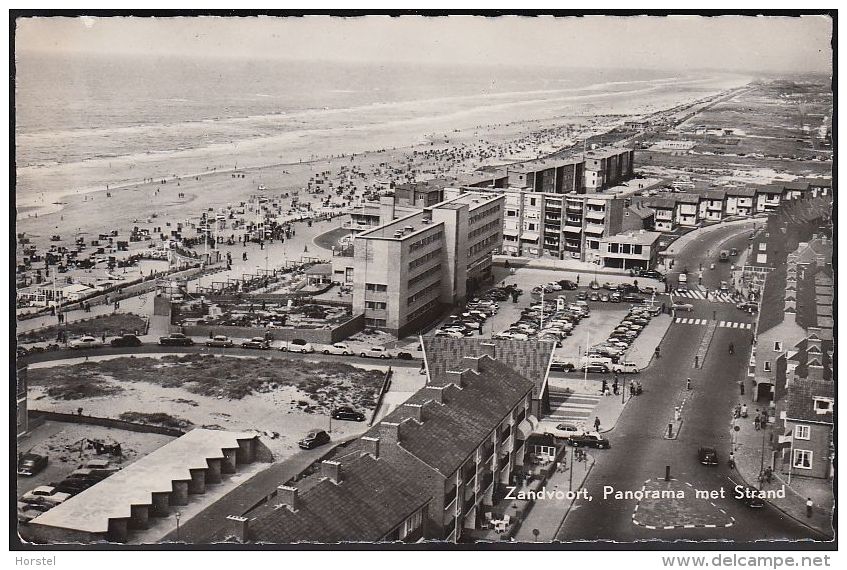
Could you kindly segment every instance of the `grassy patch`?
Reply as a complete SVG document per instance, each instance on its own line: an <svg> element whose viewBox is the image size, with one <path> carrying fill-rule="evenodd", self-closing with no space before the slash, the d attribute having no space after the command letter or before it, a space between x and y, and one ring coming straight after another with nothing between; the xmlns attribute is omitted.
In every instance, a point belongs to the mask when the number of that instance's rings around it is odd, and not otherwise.
<svg viewBox="0 0 847 570"><path fill-rule="evenodd" d="M98 362L86 362L74 365L32 369L29 373L29 384L64 390L82 385L100 386L104 389L118 388L114 382L146 382L168 387L181 387L193 393L206 396L239 399L252 394L269 392L286 387L296 387L303 395L301 408L310 411L324 410L335 405L351 405L364 408L373 408L383 379L383 372L378 370L363 370L344 363L262 358L231 358L197 354L168 355L159 359L153 358L122 357Z"/></svg>
<svg viewBox="0 0 847 570"><path fill-rule="evenodd" d="M36 368L28 371L28 383L33 386L42 386L46 388L46 392L49 397L60 400L75 400L112 395L121 392L122 388L109 382L97 369L96 362L84 362L72 367L68 366L58 367L54 369L44 368ZM65 375L63 371L74 367L73 373Z"/></svg>
<svg viewBox="0 0 847 570"><path fill-rule="evenodd" d="M90 319L68 323L61 325L54 325L34 331L28 331L17 336L20 343L30 343L56 341L59 330L64 330L69 337L89 335L100 338L104 333L108 336L114 336L122 333L133 333L137 331L143 335L146 328L146 320L140 316L132 313L116 313L116 314L96 316Z"/></svg>
<svg viewBox="0 0 847 570"><path fill-rule="evenodd" d="M160 426L179 429L189 427L193 425L190 421L172 416L168 414L159 412L158 413L124 412L118 418L129 422Z"/></svg>

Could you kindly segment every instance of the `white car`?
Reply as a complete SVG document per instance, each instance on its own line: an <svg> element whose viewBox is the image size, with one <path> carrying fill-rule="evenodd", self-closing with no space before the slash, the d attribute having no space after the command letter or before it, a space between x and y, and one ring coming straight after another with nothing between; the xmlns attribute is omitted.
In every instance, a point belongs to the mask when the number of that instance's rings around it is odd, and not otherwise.
<svg viewBox="0 0 847 570"><path fill-rule="evenodd" d="M548 425L541 428L543 433L550 434L557 438L561 438L566 439L574 435L584 434L586 430L581 426L571 422L567 422L556 425L557 426Z"/></svg>
<svg viewBox="0 0 847 570"><path fill-rule="evenodd" d="M375 358L388 359L393 357L388 351L385 347L379 346L372 346L368 351L364 351L360 353L361 357Z"/></svg>
<svg viewBox="0 0 847 570"><path fill-rule="evenodd" d="M464 338L465 336L463 333L455 330L450 330L442 329L435 332L434 336L439 337L460 338Z"/></svg>
<svg viewBox="0 0 847 570"><path fill-rule="evenodd" d="M347 356L353 354L352 350L348 345L339 342L334 344L325 346L322 351L323 354L343 355Z"/></svg>
<svg viewBox="0 0 847 570"><path fill-rule="evenodd" d="M70 494L62 492L57 492L53 486L40 486L28 492L21 497L21 501L27 503L36 503L57 505L62 503L71 497Z"/></svg>
<svg viewBox="0 0 847 570"><path fill-rule="evenodd" d="M103 347L103 342L99 339L95 338L91 336L84 336L80 338L75 340L70 343L70 347L74 349L81 349L99 347Z"/></svg>
<svg viewBox="0 0 847 570"><path fill-rule="evenodd" d="M632 373L634 374L639 372L639 370L635 363L629 362L621 362L612 366L612 371L616 373Z"/></svg>
<svg viewBox="0 0 847 570"><path fill-rule="evenodd" d="M285 351L299 353L314 353L314 348L310 343L305 341L301 339L295 339L288 342L284 342L280 348L281 351Z"/></svg>
<svg viewBox="0 0 847 570"><path fill-rule="evenodd" d="M672 305L672 309L680 311L693 311L693 305L691 304L676 303Z"/></svg>

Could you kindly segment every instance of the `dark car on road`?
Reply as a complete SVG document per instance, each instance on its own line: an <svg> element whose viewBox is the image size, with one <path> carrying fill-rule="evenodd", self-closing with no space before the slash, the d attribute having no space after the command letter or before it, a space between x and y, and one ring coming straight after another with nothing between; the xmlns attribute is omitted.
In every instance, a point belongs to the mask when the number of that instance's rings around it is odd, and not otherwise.
<svg viewBox="0 0 847 570"><path fill-rule="evenodd" d="M134 334L126 334L122 336L111 340L110 344L114 347L137 347L142 345L142 341Z"/></svg>
<svg viewBox="0 0 847 570"><path fill-rule="evenodd" d="M758 304L754 302L743 302L737 304L736 307L738 309L752 314L758 312Z"/></svg>
<svg viewBox="0 0 847 570"><path fill-rule="evenodd" d="M362 412L357 411L350 407L345 406L334 409L332 413L332 418L337 420L354 421L365 421L365 416Z"/></svg>
<svg viewBox="0 0 847 570"><path fill-rule="evenodd" d="M183 334L179 333L171 333L173 334L159 338L159 344L165 346L192 346L195 344L193 340Z"/></svg>
<svg viewBox="0 0 847 570"><path fill-rule="evenodd" d="M303 449L312 449L330 442L330 436L325 430L315 430L308 433L303 439L298 442L298 446Z"/></svg>
<svg viewBox="0 0 847 570"><path fill-rule="evenodd" d="M396 356L397 359L402 360L410 360L414 359L414 357L411 353L407 352L398 352Z"/></svg>
<svg viewBox="0 0 847 570"><path fill-rule="evenodd" d="M611 446L609 440L596 433L583 433L585 434L573 435L568 438L569 444L574 447L593 447L599 449L607 449Z"/></svg>
<svg viewBox="0 0 847 570"><path fill-rule="evenodd" d="M718 465L718 456L716 451L714 447L705 446L701 446L698 450L698 459L701 464L706 465Z"/></svg>
<svg viewBox="0 0 847 570"><path fill-rule="evenodd" d="M734 497L749 508L760 508L764 507L764 502L760 495L760 491L748 485L736 485L733 491Z"/></svg>
<svg viewBox="0 0 847 570"><path fill-rule="evenodd" d="M564 279L559 281L558 282L558 283L563 289L568 290L575 290L578 288L578 284L570 280Z"/></svg>
<svg viewBox="0 0 847 570"><path fill-rule="evenodd" d="M255 337L241 343L242 348L265 350L270 349L270 342L262 337Z"/></svg>
<svg viewBox="0 0 847 570"><path fill-rule="evenodd" d="M18 475L29 476L35 475L45 469L48 463L48 457L46 456L33 453L27 453L22 455L18 461L17 472Z"/></svg>
<svg viewBox="0 0 847 570"><path fill-rule="evenodd" d="M587 300L588 295L586 291L579 291L576 296L577 301L578 300Z"/></svg>
<svg viewBox="0 0 847 570"><path fill-rule="evenodd" d="M633 273L640 277L655 279L664 281L665 276L659 272L655 270L641 270L643 271Z"/></svg>

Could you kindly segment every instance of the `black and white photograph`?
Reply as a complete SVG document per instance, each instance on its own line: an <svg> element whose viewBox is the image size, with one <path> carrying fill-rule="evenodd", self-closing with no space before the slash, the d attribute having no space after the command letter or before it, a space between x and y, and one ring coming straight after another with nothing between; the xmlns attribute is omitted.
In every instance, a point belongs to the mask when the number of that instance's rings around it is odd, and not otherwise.
<svg viewBox="0 0 847 570"><path fill-rule="evenodd" d="M730 13L382 12L62 12L9 11L10 81L10 346L10 548L32 561L51 551L362 549L375 550L713 550L701 565L742 567L757 548L778 551L806 567L836 548L835 112L837 11Z"/></svg>

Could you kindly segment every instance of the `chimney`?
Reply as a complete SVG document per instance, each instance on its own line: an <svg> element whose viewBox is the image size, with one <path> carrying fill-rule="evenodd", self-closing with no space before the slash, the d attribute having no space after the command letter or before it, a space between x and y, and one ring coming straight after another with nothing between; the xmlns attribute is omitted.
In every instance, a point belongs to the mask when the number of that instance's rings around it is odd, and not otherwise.
<svg viewBox="0 0 847 570"><path fill-rule="evenodd" d="M380 440L377 438L366 436L362 436L360 440L366 448L366 452L372 455L375 459L379 459L379 448Z"/></svg>
<svg viewBox="0 0 847 570"><path fill-rule="evenodd" d="M330 479L333 483L338 484L342 481L342 476L341 465L338 461L325 460L321 462L321 476Z"/></svg>
<svg viewBox="0 0 847 570"><path fill-rule="evenodd" d="M484 354L479 356L464 356L463 359L464 364L471 370L475 373L480 373L480 368L479 363L480 359L485 358Z"/></svg>
<svg viewBox="0 0 847 570"><path fill-rule="evenodd" d="M443 386L438 386L428 385L424 388L425 392L425 396L429 398L439 404L445 404L444 391L445 391Z"/></svg>
<svg viewBox="0 0 847 570"><path fill-rule="evenodd" d="M290 511L295 512L298 510L298 490L297 488L284 485L277 486L277 497L278 503L288 507Z"/></svg>
<svg viewBox="0 0 847 570"><path fill-rule="evenodd" d="M496 344L492 342L481 342L479 345L483 353L493 359L496 359Z"/></svg>
<svg viewBox="0 0 847 570"><path fill-rule="evenodd" d="M821 334L822 330L820 327L809 327L807 333L807 352L811 351L816 352L822 354ZM816 348L816 351L812 351L813 347Z"/></svg>
<svg viewBox="0 0 847 570"><path fill-rule="evenodd" d="M420 423L424 422L423 421L422 414L422 405L418 404L408 403L404 403L403 410L406 416L415 420Z"/></svg>
<svg viewBox="0 0 847 570"><path fill-rule="evenodd" d="M245 517L233 515L226 516L227 525L231 530L231 536L235 537L240 543L245 543L249 541L249 520Z"/></svg>
<svg viewBox="0 0 847 570"><path fill-rule="evenodd" d="M447 370L446 373L448 382L453 384L460 388L466 385L469 377L472 373L469 369L465 369L461 371L453 371Z"/></svg>
<svg viewBox="0 0 847 570"><path fill-rule="evenodd" d="M395 217L395 206L394 197L388 196L384 196L380 198L380 224L383 225L392 221Z"/></svg>
<svg viewBox="0 0 847 570"><path fill-rule="evenodd" d="M384 422L384 421L379 424L379 437L380 441L384 441L386 445L397 445L400 441L400 423Z"/></svg>

